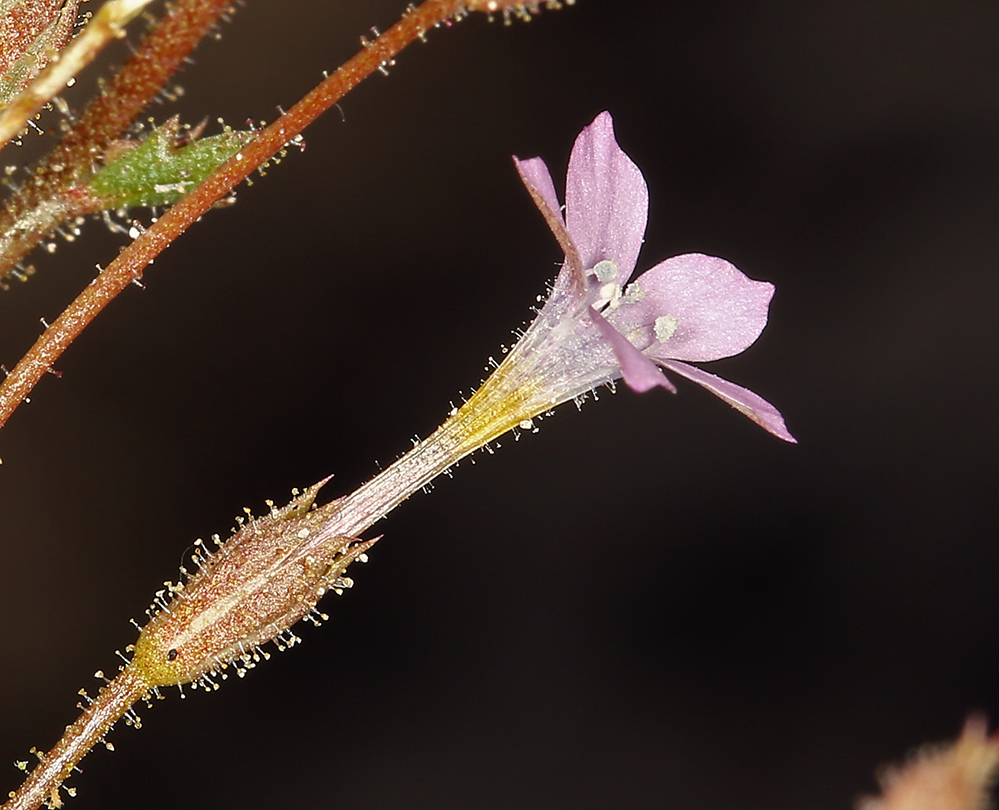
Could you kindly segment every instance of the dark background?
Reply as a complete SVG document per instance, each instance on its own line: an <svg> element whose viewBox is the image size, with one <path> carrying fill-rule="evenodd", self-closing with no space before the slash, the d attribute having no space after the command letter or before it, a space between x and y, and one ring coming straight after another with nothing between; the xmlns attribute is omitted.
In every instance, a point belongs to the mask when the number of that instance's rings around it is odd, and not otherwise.
<svg viewBox="0 0 999 810"><path fill-rule="evenodd" d="M229 530L234 514L336 472L327 494L346 493L435 427L455 398L471 390L555 271L560 253L517 178L508 156L544 156L560 187L573 138L603 108L613 111L619 140L650 183L650 224L639 270L681 251L711 252L778 286L767 331L747 353L710 367L776 403L801 444L784 445L697 387L681 381L679 394L618 392L544 420L541 431L482 456L396 510L351 593L325 604L332 622L242 681L143 710L144 729L112 732L117 751L87 758L72 808L604 808L846 808L875 786L874 769L925 742L953 737L972 709L999 717L996 369L999 241L999 10L993 0L799 2L580 0L577 6L508 28L476 16L405 51L388 78L375 75L307 132L307 147L240 192L237 205L201 221L94 323L0 434L0 729L0 764L53 744L95 669L113 670L149 600L195 538ZM394 22L404 2L250 1L181 75L185 98L152 114L270 120L357 49L359 34ZM0 297L0 362L11 365L123 241L95 223L78 243L36 256L37 278ZM83 104L100 71L82 76L73 104Z"/></svg>

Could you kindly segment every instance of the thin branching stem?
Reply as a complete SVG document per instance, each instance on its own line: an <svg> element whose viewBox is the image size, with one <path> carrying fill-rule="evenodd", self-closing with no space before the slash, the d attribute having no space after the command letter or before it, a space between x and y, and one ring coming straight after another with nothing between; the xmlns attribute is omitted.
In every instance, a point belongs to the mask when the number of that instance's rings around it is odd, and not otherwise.
<svg viewBox="0 0 999 810"><path fill-rule="evenodd" d="M400 21L363 47L361 51L330 75L277 120L257 133L251 141L121 252L85 289L43 333L0 386L0 428L66 349L107 304L128 286L141 278L144 270L163 250L218 201L229 195L233 188L281 150L310 123L369 75L379 70L385 71L402 49L445 21L472 11L527 13L525 3L496 0L426 0L419 6L408 10Z"/></svg>
<svg viewBox="0 0 999 810"><path fill-rule="evenodd" d="M88 179L112 142L123 134L137 116L162 90L167 81L231 4L233 0L176 0L114 78L88 106L80 118L53 151L33 173L33 178L5 203L0 213L0 279L59 224L88 211L85 201L73 189Z"/></svg>
<svg viewBox="0 0 999 810"><path fill-rule="evenodd" d="M259 131L247 145L136 239L101 273L46 331L0 386L0 427L55 360L92 319L126 286L141 277L144 268L203 213L282 149L310 123L368 75L387 66L405 46L439 24L473 10L524 13L536 6L498 0L427 0L417 8L410 8L400 22L371 42L273 124ZM61 807L60 787L86 753L105 737L116 721L127 714L134 703L152 690L152 681L138 669L135 658L97 696L48 754L39 754L39 764L0 810L34 810L45 801L53 807ZM432 463L438 454L435 449L430 455ZM416 475L414 487L424 480Z"/></svg>

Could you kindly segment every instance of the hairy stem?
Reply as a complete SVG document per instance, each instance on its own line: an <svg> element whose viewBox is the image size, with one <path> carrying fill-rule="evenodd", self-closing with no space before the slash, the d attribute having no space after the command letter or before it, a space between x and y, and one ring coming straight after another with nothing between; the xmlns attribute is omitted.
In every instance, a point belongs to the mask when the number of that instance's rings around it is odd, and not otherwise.
<svg viewBox="0 0 999 810"><path fill-rule="evenodd" d="M89 750L99 742L132 705L146 694L150 687L149 682L130 667L126 667L116 678L101 689L98 695L73 724L67 727L61 739L51 751L39 757L39 763L18 790L10 793L10 799L0 810L33 810L46 801L50 807L60 807L62 803L58 793L60 787Z"/></svg>
<svg viewBox="0 0 999 810"><path fill-rule="evenodd" d="M527 12L524 4L487 0L466 3L458 0L426 0L312 91L279 120L256 135L252 141L129 246L107 269L102 272L47 331L0 386L0 427L45 371L100 310L131 282L139 278L145 266L211 206L298 135L304 127L376 69L384 68L402 48L445 20L470 10ZM502 365L500 371L431 437L340 506L329 505L341 522L368 526L418 488L481 445L541 410L523 401L522 392L511 387ZM61 807L60 787L87 752L98 743L135 702L151 692L153 681L133 662L105 686L49 753L39 756L39 764L1 810L34 810L46 801L51 807Z"/></svg>
<svg viewBox="0 0 999 810"><path fill-rule="evenodd" d="M519 425L530 427L530 420L552 407L558 400L542 395L531 377L536 364L515 349L461 408L456 408L434 433L352 494L309 511L323 480L283 510L272 510L269 517L254 520L227 542L213 564L176 590L176 600L141 631L134 658L70 727L54 749L40 758L41 762L2 810L33 810L44 800L57 807L59 787L86 752L94 746L135 701L160 686L183 684L235 661L233 650L239 649L242 656L304 616L298 605L313 608L320 595L297 587L298 562L289 568L286 559L323 562L324 551L334 550L339 567L332 575L336 582L347 565L375 541L357 544L346 552L347 544L421 488L469 454ZM288 610L274 608L276 594L288 593ZM278 565L273 564L275 547L283 547ZM281 618L287 613L291 623L281 624ZM286 587L286 580L296 583L296 588ZM336 587L326 580L323 588Z"/></svg>
<svg viewBox="0 0 999 810"><path fill-rule="evenodd" d="M0 215L0 279L13 268L56 227L68 219L92 211L80 189L113 141L121 136L136 117L161 91L166 82L231 4L233 0L177 0L109 84L88 106L81 117L23 187L5 203Z"/></svg>
<svg viewBox="0 0 999 810"><path fill-rule="evenodd" d="M373 72L384 69L402 49L448 19L466 14L467 10L524 14L536 9L538 5L498 0L426 0L419 7L408 10L401 20L362 49L268 127L259 131L251 141L121 252L84 290L43 333L0 385L0 428L65 350L107 304L130 284L139 280L146 266L193 223L253 172L281 150L309 124Z"/></svg>

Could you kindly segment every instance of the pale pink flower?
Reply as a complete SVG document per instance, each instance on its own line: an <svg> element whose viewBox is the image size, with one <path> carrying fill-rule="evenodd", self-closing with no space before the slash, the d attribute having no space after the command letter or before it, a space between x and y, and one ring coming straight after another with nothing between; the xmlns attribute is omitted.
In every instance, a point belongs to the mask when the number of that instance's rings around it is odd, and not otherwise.
<svg viewBox="0 0 999 810"><path fill-rule="evenodd" d="M795 443L778 410L755 393L686 363L716 360L742 352L754 342L767 323L768 307L775 288L770 283L752 280L726 260L699 254L679 255L657 264L629 284L645 234L649 195L642 173L616 143L611 115L604 111L578 136L570 157L566 185L565 219L548 168L540 158L514 161L524 183L565 253L565 262L544 305L514 351L530 377L541 378L553 405L620 377L639 393L660 386L676 391L659 366L700 384L781 439Z"/></svg>

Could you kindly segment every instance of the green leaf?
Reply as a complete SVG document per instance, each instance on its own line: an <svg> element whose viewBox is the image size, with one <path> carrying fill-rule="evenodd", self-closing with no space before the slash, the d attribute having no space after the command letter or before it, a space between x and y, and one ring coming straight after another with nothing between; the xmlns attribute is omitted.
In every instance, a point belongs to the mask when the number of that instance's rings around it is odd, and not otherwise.
<svg viewBox="0 0 999 810"><path fill-rule="evenodd" d="M130 147L127 142L120 143L118 154L104 168L97 172L88 184L88 190L99 199L103 209L142 206L164 206L177 202L233 155L252 137L252 133L228 130L218 135L184 142L191 132L196 137L201 128L181 131L178 118L174 117L153 131L140 144Z"/></svg>

